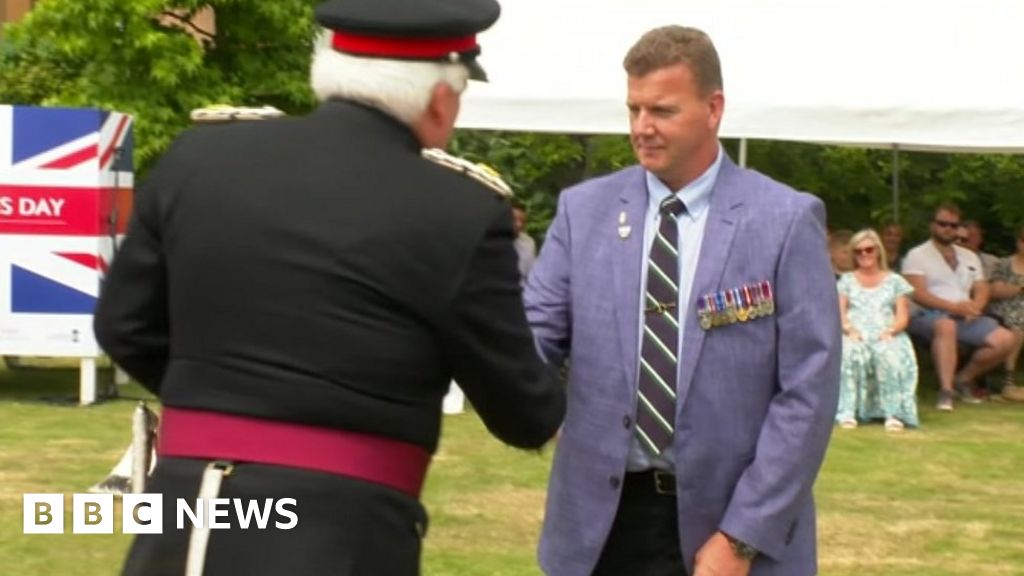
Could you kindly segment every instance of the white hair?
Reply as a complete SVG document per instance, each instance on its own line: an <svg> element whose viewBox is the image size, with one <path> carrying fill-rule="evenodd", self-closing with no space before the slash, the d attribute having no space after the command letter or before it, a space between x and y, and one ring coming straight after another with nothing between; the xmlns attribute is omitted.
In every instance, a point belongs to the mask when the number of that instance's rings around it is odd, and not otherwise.
<svg viewBox="0 0 1024 576"><path fill-rule="evenodd" d="M331 33L326 31L317 38L311 69L311 85L316 95L321 101L333 98L352 100L378 109L409 125L414 124L426 110L434 86L441 82L447 83L456 93L462 93L467 85L469 73L467 68L460 63L384 59L354 56L336 51L330 45Z"/></svg>

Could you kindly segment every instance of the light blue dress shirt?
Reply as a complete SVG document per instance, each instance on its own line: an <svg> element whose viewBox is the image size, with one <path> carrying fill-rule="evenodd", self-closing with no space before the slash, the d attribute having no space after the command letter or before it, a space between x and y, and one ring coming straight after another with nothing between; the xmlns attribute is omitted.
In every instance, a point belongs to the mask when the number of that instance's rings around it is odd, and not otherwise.
<svg viewBox="0 0 1024 576"><path fill-rule="evenodd" d="M717 179L723 156L723 152L720 145L716 159L708 169L692 182L675 192L685 205L688 211L678 219L679 257L679 300L677 304L680 319L679 340L677 344L677 357L682 358L681 348L685 332L685 316L695 313L688 306L709 209L712 190ZM644 299L641 295L645 292L648 269L648 254L660 223L659 204L673 192L652 173L646 171L646 182L648 193L648 201L644 224L644 256L642 264L640 297L638 302L639 314L639 334L643 335L644 313ZM627 471L640 471L652 468L675 471L674 457L669 449L656 458L642 446L635 433L627 462ZM637 358L639 358L642 342L642 338L637 344ZM636 378L640 379L638 367Z"/></svg>

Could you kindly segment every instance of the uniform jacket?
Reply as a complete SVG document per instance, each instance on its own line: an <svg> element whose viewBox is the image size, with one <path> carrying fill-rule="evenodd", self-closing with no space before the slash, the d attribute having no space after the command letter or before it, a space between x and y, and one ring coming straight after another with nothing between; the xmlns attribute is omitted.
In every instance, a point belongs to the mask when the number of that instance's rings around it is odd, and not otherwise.
<svg viewBox="0 0 1024 576"><path fill-rule="evenodd" d="M695 552L719 529L761 550L751 575L804 576L816 573L815 516L811 489L826 449L837 404L841 340L837 296L825 245L823 204L811 195L798 193L755 172L741 169L724 157L713 192L690 301L679 311L686 328L679 366L673 451L676 463L680 544L686 566L692 574ZM553 225L526 288L527 313L544 354L551 360L570 359L569 408L553 462L540 553L541 568L553 576L582 576L592 573L615 516L635 422L643 233L636 231L623 240L618 233L620 211L629 223L643 222L648 199L643 168L633 167L577 186L562 193ZM705 294L769 280L775 292L775 315L704 330L700 327L696 300Z"/></svg>
<svg viewBox="0 0 1024 576"><path fill-rule="evenodd" d="M508 444L536 448L553 435L564 413L564 393L537 355L522 306L510 207L495 193L468 177L421 158L420 145L408 128L377 111L352 103L331 100L307 117L196 128L179 137L139 189L129 230L105 281L94 322L98 340L112 359L170 406L227 412L352 430L415 443L433 452L438 438L442 398L453 378L460 384L491 431Z"/></svg>

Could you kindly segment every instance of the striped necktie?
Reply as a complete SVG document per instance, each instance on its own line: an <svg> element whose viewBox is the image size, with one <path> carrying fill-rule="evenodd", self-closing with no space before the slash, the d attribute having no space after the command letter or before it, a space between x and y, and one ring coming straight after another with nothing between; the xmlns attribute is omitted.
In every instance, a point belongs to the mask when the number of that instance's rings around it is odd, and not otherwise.
<svg viewBox="0 0 1024 576"><path fill-rule="evenodd" d="M679 337L678 290L678 271L679 265L677 217L686 211L685 204L673 194L661 202L659 209L661 215L659 227L649 254L644 310L644 325L641 349L641 365L638 387L637 432L642 443L655 455L660 455L671 443L674 429Z"/></svg>

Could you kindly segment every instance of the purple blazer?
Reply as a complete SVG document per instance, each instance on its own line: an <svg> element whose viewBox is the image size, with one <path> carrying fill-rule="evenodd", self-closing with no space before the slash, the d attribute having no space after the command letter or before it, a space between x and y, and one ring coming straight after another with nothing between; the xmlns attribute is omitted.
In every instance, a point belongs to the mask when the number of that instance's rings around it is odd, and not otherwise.
<svg viewBox="0 0 1024 576"><path fill-rule="evenodd" d="M802 576L816 574L815 511L811 490L828 445L838 397L841 338L837 294L826 248L824 203L812 195L799 193L756 172L739 168L726 156L714 187L690 302L679 314L687 322L679 368L673 452L676 461L680 547L691 574L696 552L718 528L762 551L752 568L752 576ZM526 311L540 348L550 362L570 361L569 403L564 427L555 452L539 554L541 569L552 576L586 576L593 571L615 516L635 422L637 358L643 233L635 229L625 240L618 234L619 214L626 211L628 223L643 223L648 200L643 168L636 166L571 187L561 195L556 216L525 289ZM696 301L703 295L768 280L774 289L775 314L706 330L700 327Z"/></svg>

